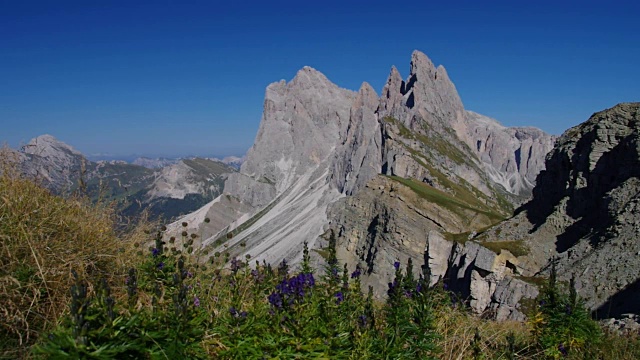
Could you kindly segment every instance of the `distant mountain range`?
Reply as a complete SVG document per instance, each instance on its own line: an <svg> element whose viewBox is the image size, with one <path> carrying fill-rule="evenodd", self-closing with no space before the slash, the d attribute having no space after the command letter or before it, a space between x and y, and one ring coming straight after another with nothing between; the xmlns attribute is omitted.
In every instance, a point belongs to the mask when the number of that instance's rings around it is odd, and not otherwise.
<svg viewBox="0 0 640 360"><path fill-rule="evenodd" d="M240 158L232 158L227 160L232 166L216 160L201 158L179 159L159 159L139 158L130 163L120 160L89 161L81 152L49 135L42 135L33 139L19 150L12 151L22 172L35 179L54 192L62 195L84 189L90 197L97 200L116 201L122 214L135 217L144 210L148 211L152 218L162 218L169 220L198 208L221 194L228 174L233 173Z"/></svg>

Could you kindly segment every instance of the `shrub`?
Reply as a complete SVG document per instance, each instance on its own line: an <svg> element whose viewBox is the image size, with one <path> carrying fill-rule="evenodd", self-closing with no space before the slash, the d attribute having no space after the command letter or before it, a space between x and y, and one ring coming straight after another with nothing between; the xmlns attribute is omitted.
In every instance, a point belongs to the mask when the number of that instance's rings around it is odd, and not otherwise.
<svg viewBox="0 0 640 360"><path fill-rule="evenodd" d="M555 261L552 261L550 276L539 297L539 308L531 318L534 336L546 356L552 358L566 357L571 353L580 354L587 358L595 358L593 352L601 341L602 333L598 325L591 317L589 312L577 295L573 279L571 279L568 295L560 290L557 283Z"/></svg>
<svg viewBox="0 0 640 360"><path fill-rule="evenodd" d="M33 349L35 355L51 359L65 358L82 359L137 359L141 358L164 359L193 359L206 358L206 354L202 346L202 341L206 327L206 314L201 310L199 297L193 295L193 273L187 268L183 257L165 256L162 252L162 247L154 247L148 260L142 264L141 271L131 269L126 280L128 296L128 307L119 306L111 295L107 282L103 281L99 290L92 296L88 295L86 283L74 272L75 283L71 288L70 312L61 325ZM141 304L138 286L146 287L152 298L151 304ZM163 245L157 241L156 245Z"/></svg>

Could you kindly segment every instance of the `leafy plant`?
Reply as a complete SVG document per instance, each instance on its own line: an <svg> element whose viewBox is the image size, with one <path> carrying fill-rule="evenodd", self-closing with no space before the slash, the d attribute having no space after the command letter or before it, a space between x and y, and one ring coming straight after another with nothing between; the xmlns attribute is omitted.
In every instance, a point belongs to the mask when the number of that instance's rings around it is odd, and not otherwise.
<svg viewBox="0 0 640 360"><path fill-rule="evenodd" d="M88 293L87 283L74 272L75 283L71 288L70 312L62 324L43 341L34 348L34 354L51 359L71 358L76 359L124 359L128 358L187 359L205 358L206 354L201 344L206 328L205 315L200 308L199 299L191 294L192 285L188 282L194 276L186 267L184 258L180 257L176 259L162 254L162 242L157 240L149 259L141 265L142 271L130 270L126 281L128 297L127 308L117 307L107 282L103 281L98 291L92 295ZM139 304L139 283L153 288L151 306ZM175 266L164 266L173 262Z"/></svg>
<svg viewBox="0 0 640 360"><path fill-rule="evenodd" d="M555 261L552 261L549 282L544 286L539 299L539 306L536 312L531 318L534 336L546 356L552 358L566 357L571 353L576 353L591 357L596 346L601 342L602 336L601 330L577 295L573 278L571 280L568 294L561 291L558 285Z"/></svg>

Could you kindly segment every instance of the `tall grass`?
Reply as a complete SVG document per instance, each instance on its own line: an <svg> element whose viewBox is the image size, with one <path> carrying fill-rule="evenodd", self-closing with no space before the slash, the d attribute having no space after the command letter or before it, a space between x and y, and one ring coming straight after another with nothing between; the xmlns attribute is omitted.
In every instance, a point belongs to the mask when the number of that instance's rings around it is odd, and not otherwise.
<svg viewBox="0 0 640 360"><path fill-rule="evenodd" d="M90 279L118 277L131 259L130 245L141 235L139 231L126 236L117 236L114 227L114 210L107 204L93 204L85 197L78 195L65 199L54 195L34 182L21 176L9 152L5 149L0 151L0 356L11 358L22 356L26 348L35 341L41 333L55 325L62 314L68 309L69 287L72 282L70 275L72 269L85 278Z"/></svg>
<svg viewBox="0 0 640 360"><path fill-rule="evenodd" d="M379 264L396 268L395 277L390 279L386 302L375 301L371 292L361 290L361 268L349 269L335 257L334 241L327 252L325 269L311 269L306 248L301 267L294 270L286 264L251 263L251 259L230 259L228 253L216 254L194 251L190 243L166 237L161 228L145 222L125 234L117 233L113 208L106 204L94 204L80 195L65 199L52 195L32 181L22 178L13 165L2 164L0 181L0 357L9 358L91 359L132 358L172 359L202 358L225 359L533 359L561 358L574 359L640 359L640 343L637 334L600 333L573 293L566 294L552 281L544 290L530 322L494 322L471 314L463 303L440 284L432 288L427 287L428 271L414 272L412 264Z"/></svg>

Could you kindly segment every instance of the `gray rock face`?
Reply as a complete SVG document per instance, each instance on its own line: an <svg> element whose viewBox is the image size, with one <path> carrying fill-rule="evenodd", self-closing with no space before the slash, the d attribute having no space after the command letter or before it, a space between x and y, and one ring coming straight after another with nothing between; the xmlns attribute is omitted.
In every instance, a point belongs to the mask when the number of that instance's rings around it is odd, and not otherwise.
<svg viewBox="0 0 640 360"><path fill-rule="evenodd" d="M25 155L22 162L22 169L25 174L40 181L54 192L59 193L71 190L77 183L77 179L79 178L82 164L88 164L89 162L82 154L70 146L64 143L59 141L50 135L42 135L30 140L27 144L22 147L21 152Z"/></svg>
<svg viewBox="0 0 640 360"><path fill-rule="evenodd" d="M536 176L544 169L544 162L546 154L552 150L556 137L545 133L539 129L531 127L509 128L502 126L495 120L470 111L467 114L467 143L474 152L481 160L490 178L496 183L500 184L508 191L515 194L529 194L535 183Z"/></svg>
<svg viewBox="0 0 640 360"><path fill-rule="evenodd" d="M219 234L203 239L202 246L221 246L215 241L227 231L235 235L225 245L233 255L243 256L249 254L255 259L276 263L284 259L295 262L301 255L302 245L306 239L312 247L327 222L326 207L341 196L341 191L347 192L359 188L380 165L366 157L376 149L375 130L368 128L372 123L376 97L370 86L364 85L359 93L339 88L318 71L307 66L299 71L291 82L282 81L269 85L266 91L263 118L254 144L249 151L239 173L231 174L225 184L225 196L229 196L246 206L246 212L224 224L209 224L202 227L221 229ZM360 160L351 161L335 154L348 152ZM223 214L226 210L214 203L214 210ZM331 170L341 168L339 177Z"/></svg>
<svg viewBox="0 0 640 360"><path fill-rule="evenodd" d="M374 89L368 83L364 83L351 107L349 120L345 136L341 138L341 142L334 154L331 174L336 186L339 191L348 195L354 194L376 175L381 172L381 135L380 126L376 112L379 101Z"/></svg>
<svg viewBox="0 0 640 360"><path fill-rule="evenodd" d="M217 162L211 160L199 158L193 159L183 159L174 164L171 164L160 169L155 175L155 179L147 193L149 200L160 198L183 199L190 194L198 194L213 199L222 192L223 184L228 174L233 172L233 170Z"/></svg>
<svg viewBox="0 0 640 360"><path fill-rule="evenodd" d="M229 177L227 193L255 207L264 206L295 183L303 175L315 169L329 158L339 143L340 139L345 137L350 114L352 101L357 95L351 91L341 88L330 82L323 74L312 68L306 67L299 71L293 80L289 83L282 81L269 85L266 91L263 116L254 145L248 152L246 161L241 165L241 174ZM254 192L249 189L255 186L264 190ZM267 187L261 184L268 184L274 188L270 191L263 188Z"/></svg>
<svg viewBox="0 0 640 360"><path fill-rule="evenodd" d="M469 225L469 219L475 219L476 225L481 226L492 223L490 219L475 211L467 208L450 208L439 206L422 197L410 188L391 178L379 175L369 181L363 189L353 196L341 198L330 207L327 216L331 221L330 228L337 238L339 258L354 267L358 263L365 272L363 284L372 286L382 295L394 273L393 263L398 259L405 264L410 257L417 267L425 262L425 255L428 260L432 275L432 284L442 279L448 271L450 257L454 243L443 238L441 233L458 233L466 230Z"/></svg>
<svg viewBox="0 0 640 360"><path fill-rule="evenodd" d="M532 200L521 208L516 216L486 233L486 240L494 240L500 237L506 237L526 243L531 253L521 261L526 264L525 274L530 275L546 271L550 260L557 257L559 278L567 280L575 276L577 290L591 309L597 310L600 317L618 316L623 313L640 313L640 291L638 270L640 266L640 244L637 240L640 230L638 222L640 218L640 103L625 103L595 114L586 122L568 130L559 138L555 147L547 156L546 168L538 177Z"/></svg>
<svg viewBox="0 0 640 360"><path fill-rule="evenodd" d="M587 299L587 304L593 308L599 308L601 316L610 311L615 315L626 312L640 313L640 290L637 285L640 281L637 269L640 269L640 243L637 239L640 234L640 142L640 102L620 105L593 115L588 121L565 132L548 158L547 165L551 170L540 175L541 186L534 190L534 202L530 203L528 215L535 228L545 225L550 202L557 200L551 213L562 212L568 216L568 222L559 227L555 243L557 252L562 256L560 269L564 278L575 276L579 279L579 293Z"/></svg>
<svg viewBox="0 0 640 360"><path fill-rule="evenodd" d="M440 163L449 159L458 160L444 165L444 170L451 171L490 197L494 195L493 185L500 185L506 191L513 194L528 197L538 174L544 167L544 158L547 152L551 150L555 138L535 128L508 128L500 125L497 121L476 113L465 111L457 92L446 71L442 66L437 67L423 54L417 51L412 55L411 70L408 78L405 82L394 66L383 89L378 112L381 118L389 117L399 120L399 124L410 131L424 136L421 142L438 152L430 151L427 157ZM400 176L421 177L425 172L407 156L395 157L403 150L391 149L382 156L389 166L395 166L394 173ZM415 143L406 145L419 152Z"/></svg>

